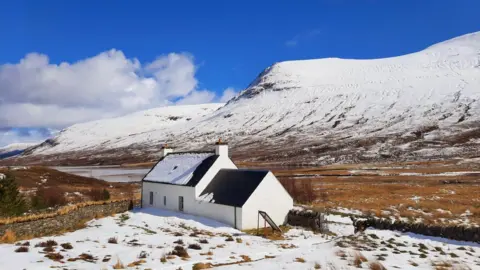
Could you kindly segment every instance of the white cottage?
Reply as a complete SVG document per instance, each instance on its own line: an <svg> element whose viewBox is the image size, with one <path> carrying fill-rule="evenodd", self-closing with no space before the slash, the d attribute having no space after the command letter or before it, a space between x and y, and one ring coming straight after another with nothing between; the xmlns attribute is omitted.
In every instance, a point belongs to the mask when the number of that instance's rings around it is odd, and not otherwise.
<svg viewBox="0 0 480 270"><path fill-rule="evenodd" d="M166 147L162 147L161 158L142 180L142 207L152 207L184 212L190 214L206 217L228 224L238 229L249 229L257 227L259 211L266 212L276 224L280 225L285 223L288 211L293 208L293 200L281 184L271 172L266 170L260 170L238 169L228 155L228 144L218 142L215 146L215 151L209 152L175 152Z"/></svg>

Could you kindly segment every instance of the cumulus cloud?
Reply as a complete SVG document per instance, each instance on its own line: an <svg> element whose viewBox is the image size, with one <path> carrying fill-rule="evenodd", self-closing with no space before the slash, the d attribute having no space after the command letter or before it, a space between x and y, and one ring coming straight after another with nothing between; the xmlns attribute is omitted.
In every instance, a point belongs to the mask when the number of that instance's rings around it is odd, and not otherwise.
<svg viewBox="0 0 480 270"><path fill-rule="evenodd" d="M113 116L147 108L169 104L169 99L188 96L197 90L196 70L192 56L185 54L179 54L173 53L159 57L152 62L143 65L136 59L129 59L120 51L114 49L84 60L73 63L50 64L47 55L33 53L26 55L18 64L6 64L0 67L0 127L33 126L64 126L84 121Z"/></svg>
<svg viewBox="0 0 480 270"><path fill-rule="evenodd" d="M227 102L234 97L237 93L234 88L230 87L226 89L225 89L219 101L223 103L225 103Z"/></svg>
<svg viewBox="0 0 480 270"><path fill-rule="evenodd" d="M24 141L28 139L17 132L15 128L41 127L57 129L81 122L116 116L148 108L178 104L195 104L226 100L236 92L228 87L220 97L211 91L198 89L198 81L195 76L197 69L193 56L187 53L172 53L160 56L150 62L142 63L135 58L127 58L122 51L113 49L71 64L66 62L58 64L51 63L47 55L31 52L18 62L0 65L0 145L9 142ZM35 141L47 135L33 132L29 136Z"/></svg>
<svg viewBox="0 0 480 270"><path fill-rule="evenodd" d="M13 128L11 129L0 129L0 147L11 144L16 143L38 143L42 142L46 138L54 136L57 132L56 130L52 130L47 128Z"/></svg>

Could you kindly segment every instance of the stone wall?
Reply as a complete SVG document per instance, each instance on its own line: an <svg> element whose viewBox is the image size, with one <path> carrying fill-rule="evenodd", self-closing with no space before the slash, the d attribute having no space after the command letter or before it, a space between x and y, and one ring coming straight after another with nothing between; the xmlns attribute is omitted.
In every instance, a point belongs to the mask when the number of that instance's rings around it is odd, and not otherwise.
<svg viewBox="0 0 480 270"><path fill-rule="evenodd" d="M66 214L37 220L0 225L0 236L4 234L7 230L13 231L18 238L26 238L53 235L57 234L61 232L75 230L81 227L86 222L100 216L106 216L131 210L133 203L130 201L121 201L117 202L113 202L104 204L84 206Z"/></svg>
<svg viewBox="0 0 480 270"><path fill-rule="evenodd" d="M323 213L318 212L310 210L290 210L287 217L287 224L294 226L298 226L308 228L314 231L323 232L327 231L327 224Z"/></svg>
<svg viewBox="0 0 480 270"><path fill-rule="evenodd" d="M394 230L404 232L409 232L429 236L441 237L454 240L465 241L480 242L480 227L452 226L428 225L421 223L409 223L401 221L394 221L387 219L382 219L373 217L361 218L357 218L351 217L355 228L355 232L364 230L369 227L377 229Z"/></svg>

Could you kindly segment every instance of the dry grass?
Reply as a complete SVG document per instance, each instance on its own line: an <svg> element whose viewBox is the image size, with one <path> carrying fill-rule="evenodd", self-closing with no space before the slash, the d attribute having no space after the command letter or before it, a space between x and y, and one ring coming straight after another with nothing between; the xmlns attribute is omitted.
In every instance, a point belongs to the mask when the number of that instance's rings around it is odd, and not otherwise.
<svg viewBox="0 0 480 270"><path fill-rule="evenodd" d="M240 255L241 259L242 257L243 262L251 262L252 261L250 257L246 255Z"/></svg>
<svg viewBox="0 0 480 270"><path fill-rule="evenodd" d="M386 270L386 269L381 263L377 262L373 262L369 264L369 269L372 270Z"/></svg>
<svg viewBox="0 0 480 270"><path fill-rule="evenodd" d="M313 189L320 194L327 193L327 200L317 200L311 205L316 208L325 209L345 208L359 210L364 213L379 216L395 215L413 220L421 217L425 223L440 222L440 218L445 218L446 222L450 222L456 218L460 218L467 210L471 212L470 221L480 225L480 198L476 195L480 193L480 181L478 174L464 175L439 175L443 173L463 171L479 171L477 169L447 161L441 162L415 162L388 164L356 164L282 170L274 170L274 172L283 182L288 181L299 183L310 178L313 182ZM414 196L420 197L419 201L411 200ZM434 176L414 175L416 174L429 174ZM452 212L437 211L437 209L446 210Z"/></svg>
<svg viewBox="0 0 480 270"><path fill-rule="evenodd" d="M121 261L121 260L117 258L117 262L112 266L114 270L115 269L125 269L125 267Z"/></svg>
<svg viewBox="0 0 480 270"><path fill-rule="evenodd" d="M15 233L12 231L7 229L4 234L0 239L0 243L13 243L17 241L18 240Z"/></svg>
<svg viewBox="0 0 480 270"><path fill-rule="evenodd" d="M314 269L321 269L321 265L317 262L314 264Z"/></svg>
<svg viewBox="0 0 480 270"><path fill-rule="evenodd" d="M362 267L362 263L368 261L360 252L356 252L354 255L354 257L352 263L355 267L360 268Z"/></svg>
<svg viewBox="0 0 480 270"><path fill-rule="evenodd" d="M303 258L299 257L300 258L296 258L295 261L296 262L304 263L307 261Z"/></svg>
<svg viewBox="0 0 480 270"><path fill-rule="evenodd" d="M208 269L212 268L212 264L210 263L197 263L193 265L192 270L195 270Z"/></svg>
<svg viewBox="0 0 480 270"><path fill-rule="evenodd" d="M131 263L127 265L127 267L131 267L138 266L146 262L146 260L140 259L142 260L138 260Z"/></svg>
<svg viewBox="0 0 480 270"><path fill-rule="evenodd" d="M206 253L200 253L200 255L205 256L212 256L213 254L213 253L211 250Z"/></svg>

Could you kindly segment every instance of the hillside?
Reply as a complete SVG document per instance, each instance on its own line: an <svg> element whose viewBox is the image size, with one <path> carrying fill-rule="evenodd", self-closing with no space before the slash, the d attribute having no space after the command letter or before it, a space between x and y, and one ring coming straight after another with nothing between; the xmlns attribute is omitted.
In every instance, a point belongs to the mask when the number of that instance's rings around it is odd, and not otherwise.
<svg viewBox="0 0 480 270"><path fill-rule="evenodd" d="M411 160L441 158L470 157L477 156L480 145L480 31L436 44L416 53L384 59L362 60L330 58L276 63L264 71L243 91L223 106L218 104L160 108L113 119L101 120L69 127L52 140L26 153L14 162L37 162L68 163L98 163L102 160L114 163L130 161L145 161L153 158L161 144L167 142L181 149L193 148L200 149L220 138L227 140L235 149L233 156L237 161L274 163L278 165L293 164L325 164L343 162L372 162L380 160Z"/></svg>
<svg viewBox="0 0 480 270"><path fill-rule="evenodd" d="M28 148L36 145L38 143L14 143L1 147L0 148L0 159L6 158L21 154L24 150Z"/></svg>

